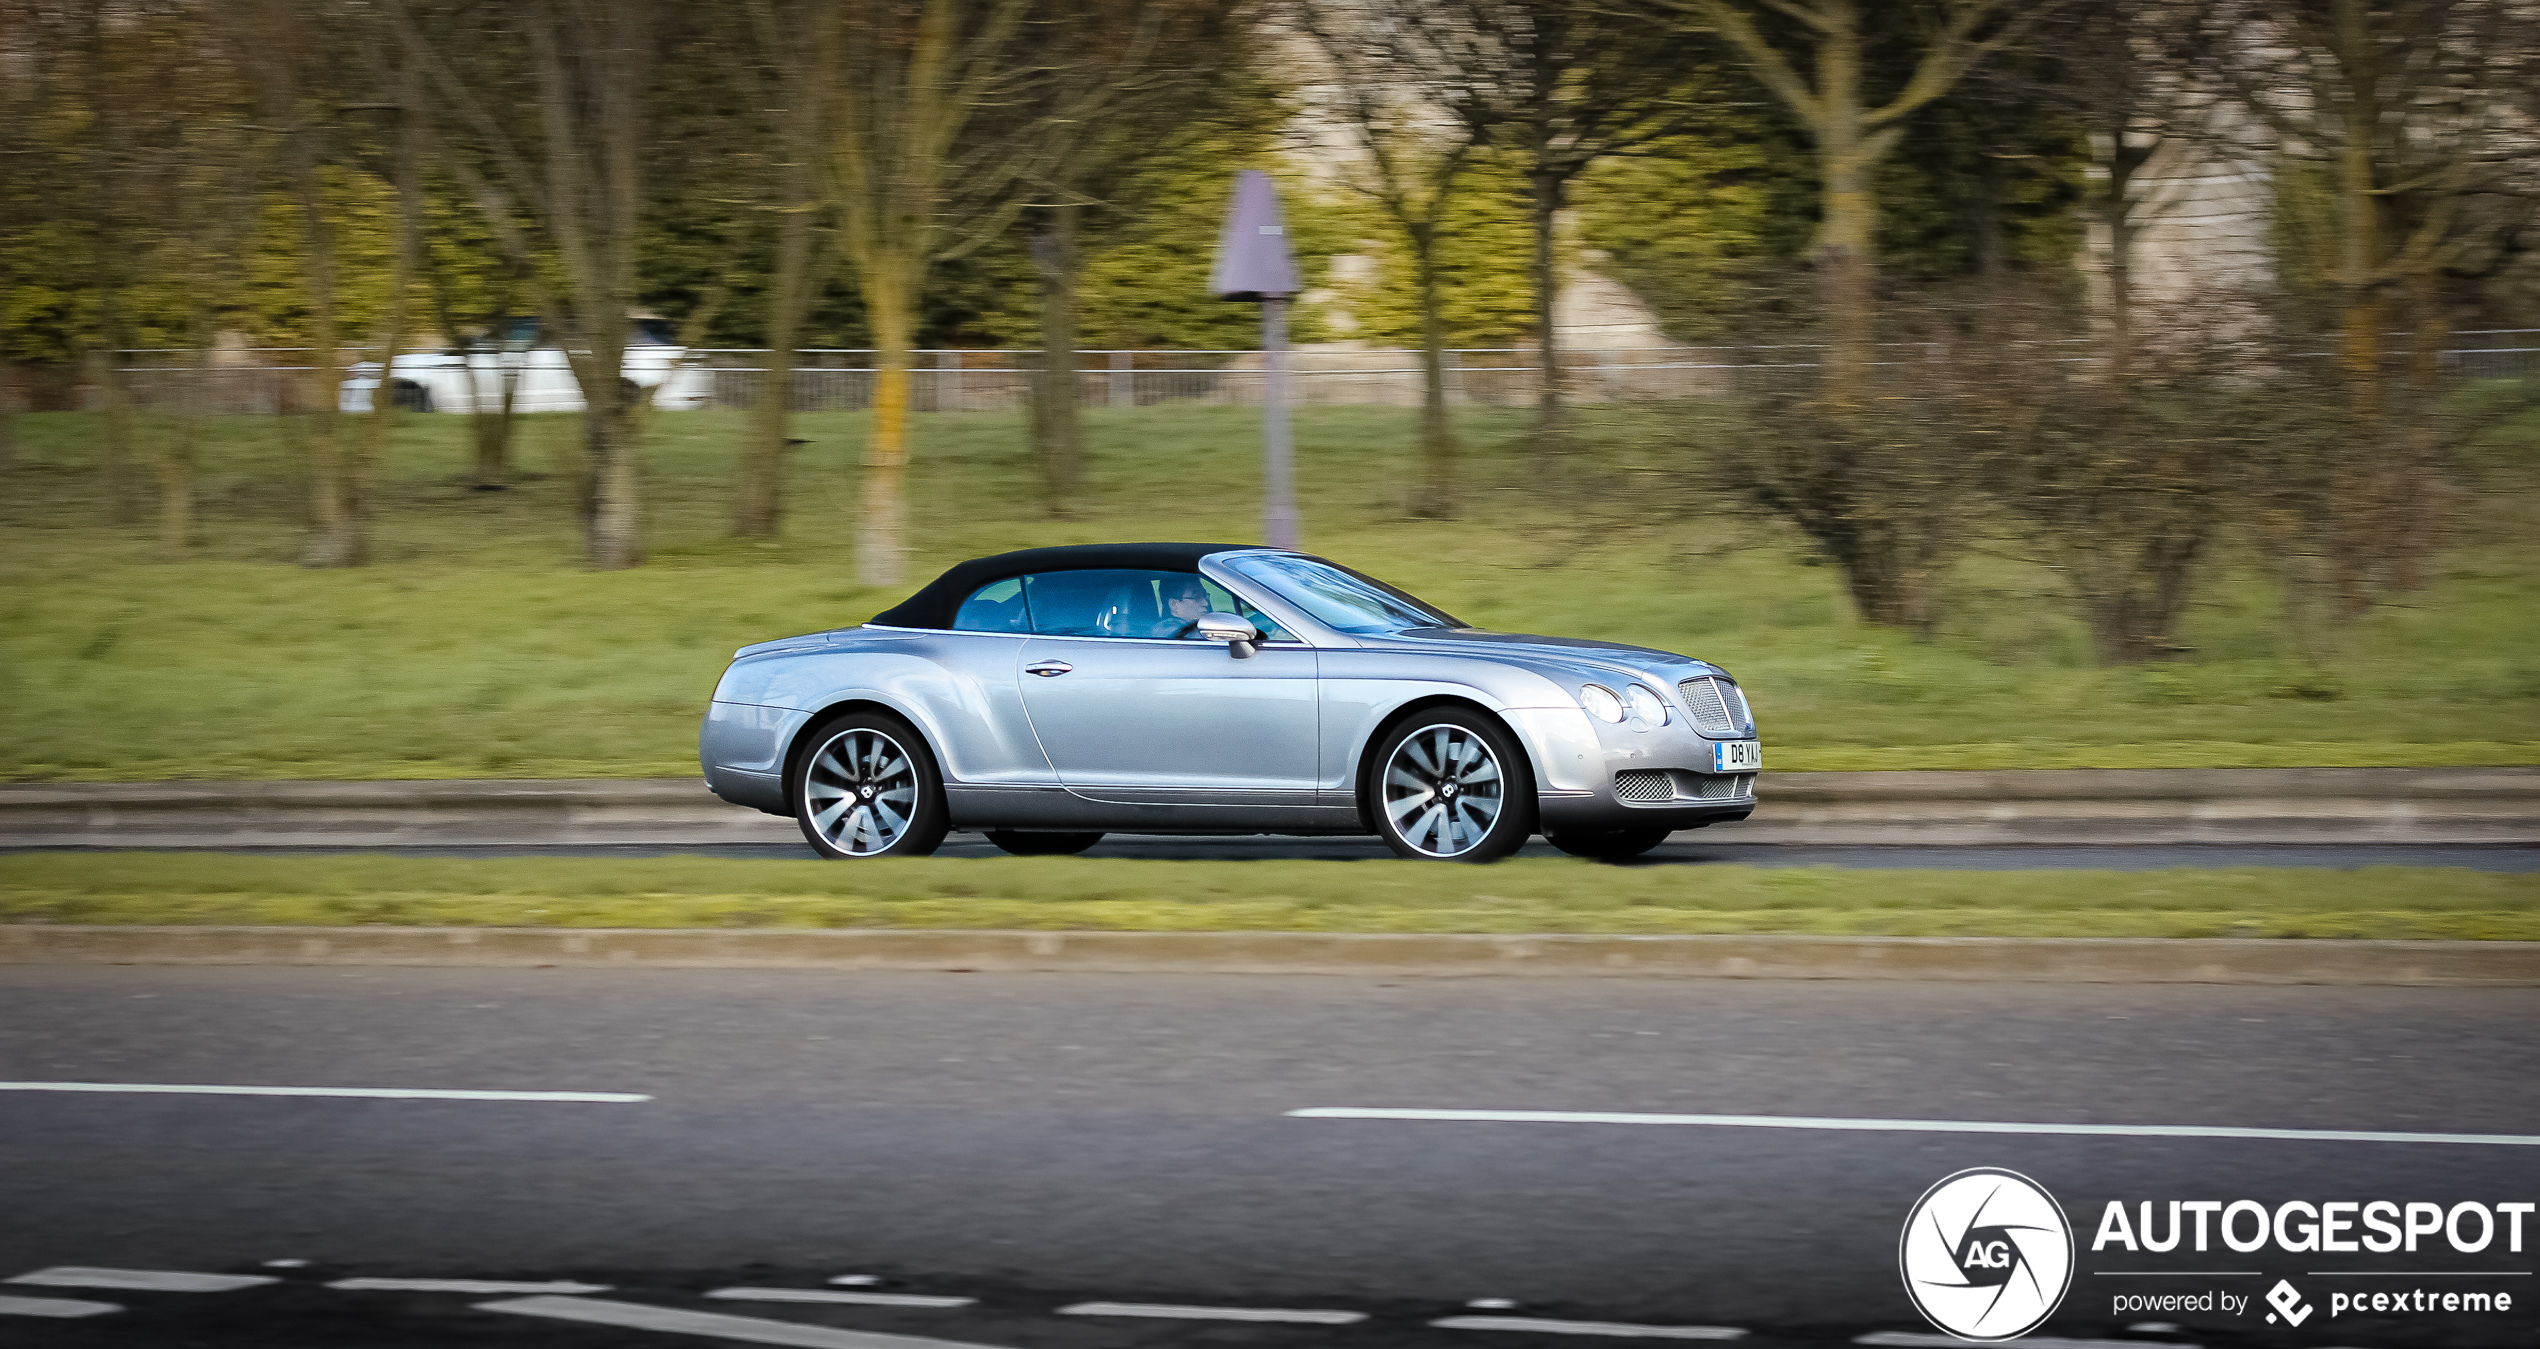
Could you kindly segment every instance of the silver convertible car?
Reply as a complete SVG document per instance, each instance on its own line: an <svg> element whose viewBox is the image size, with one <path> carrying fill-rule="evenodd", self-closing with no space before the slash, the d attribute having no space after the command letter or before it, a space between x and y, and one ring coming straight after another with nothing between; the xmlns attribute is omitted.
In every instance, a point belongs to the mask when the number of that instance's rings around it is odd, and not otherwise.
<svg viewBox="0 0 2540 1349"><path fill-rule="evenodd" d="M964 562L864 625L741 647L716 688L701 734L706 781L724 800L795 818L814 849L835 858L924 856L952 830L975 830L1013 854L1081 853L1109 831L1197 835L1378 835L1402 858L1486 861L1510 854L1538 832L1570 854L1611 859L1644 853L1674 831L1748 817L1761 757L1746 699L1725 670L1689 657L1619 644L1483 631L1382 582L1316 556L1260 546L1147 543L1030 549Z"/></svg>

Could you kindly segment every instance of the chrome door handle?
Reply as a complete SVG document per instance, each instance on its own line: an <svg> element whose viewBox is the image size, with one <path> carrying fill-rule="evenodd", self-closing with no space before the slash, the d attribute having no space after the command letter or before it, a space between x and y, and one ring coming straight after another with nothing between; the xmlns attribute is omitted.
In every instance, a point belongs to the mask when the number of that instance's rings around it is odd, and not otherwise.
<svg viewBox="0 0 2540 1349"><path fill-rule="evenodd" d="M1025 667L1027 673L1045 677L1054 677L1068 673L1072 670L1072 666L1063 661L1049 660L1032 664Z"/></svg>

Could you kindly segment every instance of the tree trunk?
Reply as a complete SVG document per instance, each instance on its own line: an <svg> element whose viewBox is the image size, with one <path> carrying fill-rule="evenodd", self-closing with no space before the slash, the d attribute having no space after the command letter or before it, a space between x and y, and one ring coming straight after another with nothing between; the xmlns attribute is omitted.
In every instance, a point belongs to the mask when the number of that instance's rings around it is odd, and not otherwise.
<svg viewBox="0 0 2540 1349"><path fill-rule="evenodd" d="M1436 234L1433 222L1412 226L1408 231L1414 255L1422 338L1421 361L1423 396L1420 424L1421 470L1409 511L1417 518L1453 519L1457 446L1447 404L1441 286L1436 259Z"/></svg>
<svg viewBox="0 0 2540 1349"><path fill-rule="evenodd" d="M516 409L522 362L527 360L527 352L520 353L521 362L509 361L498 343L495 353L497 392L497 407L489 425L479 423L475 435L476 469L480 485L499 486L507 483L519 428Z"/></svg>
<svg viewBox="0 0 2540 1349"><path fill-rule="evenodd" d="M13 475L17 464L16 421L19 405L16 368L12 363L0 358L0 479ZM5 336L5 329L0 329L0 336Z"/></svg>
<svg viewBox="0 0 2540 1349"><path fill-rule="evenodd" d="M2383 448L2385 414L2384 332L2389 319L2384 289L2370 277L2377 204L2372 197L2367 164L2361 189L2344 184L2347 208L2345 262L2340 311L2339 371L2345 397L2344 441L2331 485L2328 507L2335 612L2342 618L2356 618L2370 607L2384 544L2386 463Z"/></svg>
<svg viewBox="0 0 2540 1349"><path fill-rule="evenodd" d="M876 346L871 422L864 468L858 546L858 580L866 586L896 586L905 574L905 493L911 352L914 338L914 288L910 274L919 270L915 259L892 255L866 277L867 310Z"/></svg>
<svg viewBox="0 0 2540 1349"><path fill-rule="evenodd" d="M358 513L359 502L350 492L337 412L342 381L341 342L336 306L332 230L326 214L311 133L304 128L292 135L293 177L302 220L304 276L311 313L312 370L310 374L308 448L310 458L313 530L302 554L303 567L332 568L359 566L367 560L366 520Z"/></svg>
<svg viewBox="0 0 2540 1349"><path fill-rule="evenodd" d="M2442 462L2441 347L2448 330L2436 272L2421 267L2410 273L2409 305L2414 322L2409 357L2408 400L2409 412L2400 463L2396 467L2396 502L2385 543L2392 553L2389 583L2397 590L2416 591L2427 585L2430 559L2443 534L2445 481Z"/></svg>
<svg viewBox="0 0 2540 1349"><path fill-rule="evenodd" d="M90 353L89 374L101 414L100 462L104 480L107 519L114 525L131 524L137 513L134 484L135 437L129 393L120 368L127 341L122 294L130 250L122 230L127 200L119 188L128 178L117 161L125 152L122 96L108 84L110 29L115 23L107 6L93 5L83 13L82 90L92 121L85 164L88 220L98 306L97 350Z"/></svg>
<svg viewBox="0 0 2540 1349"><path fill-rule="evenodd" d="M586 403L582 421L582 477L588 488L587 561L596 570L617 570L637 566L642 560L642 527L637 428L632 403L644 391L630 388L623 375L625 334L622 306L602 312L593 326L606 325L604 332L584 335L590 351L571 359Z"/></svg>
<svg viewBox="0 0 2540 1349"><path fill-rule="evenodd" d="M2380 271L2383 249L2382 217L2388 199L2377 191L2374 154L2379 138L2378 72L2370 23L2362 0L2335 0L2336 39L2347 90L2334 175L2340 231L2337 277L2340 309L2339 371L2345 387L2347 416L2345 443L2330 490L2330 539L2337 616L2351 620L2369 609L2385 555L2390 457L2384 451L2385 416L2384 333L2389 319L2386 287Z"/></svg>
<svg viewBox="0 0 2540 1349"><path fill-rule="evenodd" d="M1870 174L1890 136L1872 136L1865 127L1860 87L1861 55L1856 16L1848 4L1818 47L1817 91L1820 114L1813 122L1822 173L1820 225L1812 249L1812 265L1826 339L1821 395L1830 410L1844 416L1860 406L1875 353L1875 242L1878 209Z"/></svg>
<svg viewBox="0 0 2540 1349"><path fill-rule="evenodd" d="M1559 283L1555 244L1555 236L1562 195L1562 181L1548 173L1536 172L1531 183L1532 266L1539 368L1535 445L1538 456L1553 456L1567 449L1566 407L1563 399L1564 381L1556 317Z"/></svg>
<svg viewBox="0 0 2540 1349"><path fill-rule="evenodd" d="M155 464L160 482L159 545L162 555L173 560L190 552L196 541L195 469L208 413L214 379L211 324L208 307L197 300L190 329L195 347L193 367L188 371L184 399L170 437Z"/></svg>
<svg viewBox="0 0 2540 1349"><path fill-rule="evenodd" d="M101 415L100 460L105 482L108 521L118 525L131 523L134 517L135 417L121 363L122 353L110 339L107 348L91 352L88 361L90 380L96 394ZM105 292L105 311L114 312L113 289L101 287ZM109 329L120 325L109 319Z"/></svg>
<svg viewBox="0 0 2540 1349"><path fill-rule="evenodd" d="M1068 518L1082 483L1084 449L1079 393L1078 276L1080 261L1077 238L1081 206L1064 201L1047 209L1048 230L1034 240L1033 257L1041 284L1041 363L1032 408L1034 450L1042 481L1045 512L1053 518Z"/></svg>
<svg viewBox="0 0 2540 1349"><path fill-rule="evenodd" d="M813 205L797 180L783 207L778 226L776 267L772 283L767 340L766 368L752 409L735 498L733 530L740 537L775 538L780 533L786 450L802 320L809 303L811 252L814 244Z"/></svg>
<svg viewBox="0 0 2540 1349"><path fill-rule="evenodd" d="M502 374L499 334L489 348L496 364L494 375L499 416L489 415L485 405L484 373L478 363L480 339L464 334L451 301L447 275L427 247L421 257L437 323L444 335L458 347L472 452L470 470L472 485L478 490L493 490L504 486L508 473L511 398ZM507 283L488 316L496 324L508 319L511 288Z"/></svg>
<svg viewBox="0 0 2540 1349"><path fill-rule="evenodd" d="M396 252L392 273L392 289L379 345L380 374L371 409L356 432L356 447L347 467L345 489L350 514L366 523L371 515L378 475L398 412L395 369L409 334L411 297L422 248L421 148L413 110L419 99L415 90L406 90L406 114L398 119L394 185L399 203Z"/></svg>

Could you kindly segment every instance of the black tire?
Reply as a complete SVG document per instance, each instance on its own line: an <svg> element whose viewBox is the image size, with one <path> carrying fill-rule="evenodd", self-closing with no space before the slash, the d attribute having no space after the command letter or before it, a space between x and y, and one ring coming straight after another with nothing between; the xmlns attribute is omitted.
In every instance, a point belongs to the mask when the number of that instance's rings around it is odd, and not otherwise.
<svg viewBox="0 0 2540 1349"><path fill-rule="evenodd" d="M1003 830L986 831L986 840L1007 853L1022 856L1048 856L1081 854L1104 838L1103 832L1038 832Z"/></svg>
<svg viewBox="0 0 2540 1349"><path fill-rule="evenodd" d="M809 844L825 858L840 859L919 857L934 853L947 831L948 819L939 770L922 736L900 718L883 713L855 711L816 726L788 773L796 820Z"/></svg>
<svg viewBox="0 0 2540 1349"><path fill-rule="evenodd" d="M1546 840L1562 852L1579 857L1603 861L1621 861L1642 855L1665 841L1673 831L1663 827L1573 831L1546 834Z"/></svg>
<svg viewBox="0 0 2540 1349"><path fill-rule="evenodd" d="M1495 719L1474 709L1443 707L1413 714L1394 724L1371 745L1371 772L1366 786L1367 812L1379 835L1397 856L1413 860L1491 862L1515 852L1534 833L1538 812L1529 763L1513 736Z"/></svg>

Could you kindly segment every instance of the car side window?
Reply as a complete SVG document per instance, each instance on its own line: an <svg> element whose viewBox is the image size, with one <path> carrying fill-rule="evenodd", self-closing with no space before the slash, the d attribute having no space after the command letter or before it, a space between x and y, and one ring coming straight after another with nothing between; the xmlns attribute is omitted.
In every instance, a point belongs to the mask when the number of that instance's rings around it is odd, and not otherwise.
<svg viewBox="0 0 2540 1349"><path fill-rule="evenodd" d="M980 588L967 598L956 611L954 630L961 631L1022 633L1030 631L1022 579L1010 578Z"/></svg>
<svg viewBox="0 0 2540 1349"><path fill-rule="evenodd" d="M1221 587L1191 572L1109 569L1041 573L1022 578L1024 601L1030 617L1030 630L1040 635L1200 641L1195 621L1206 612L1240 612L1271 634L1268 640L1292 640L1265 617L1243 605Z"/></svg>

